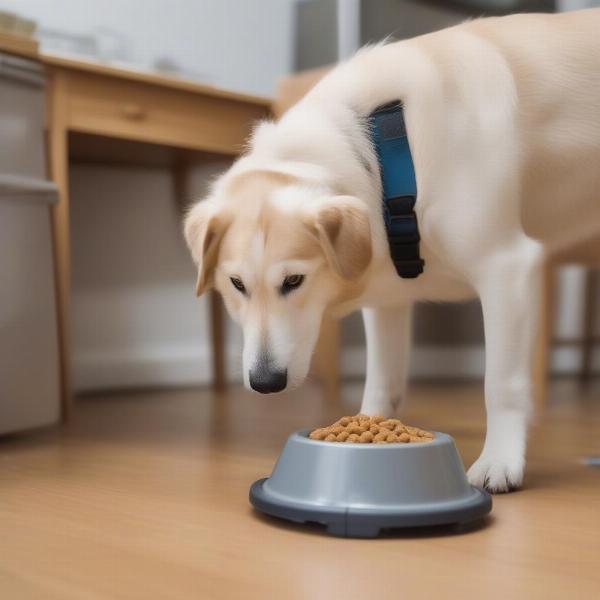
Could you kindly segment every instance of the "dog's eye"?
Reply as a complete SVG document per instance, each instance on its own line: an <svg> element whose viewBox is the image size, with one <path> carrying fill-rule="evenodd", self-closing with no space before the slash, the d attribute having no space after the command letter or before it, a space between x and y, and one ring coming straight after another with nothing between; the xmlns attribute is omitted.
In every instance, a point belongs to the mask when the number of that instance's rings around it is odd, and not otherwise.
<svg viewBox="0 0 600 600"><path fill-rule="evenodd" d="M304 280L304 275L295 274L285 277L285 278L280 289L281 294L284 295L301 286Z"/></svg>
<svg viewBox="0 0 600 600"><path fill-rule="evenodd" d="M241 279L237 277L230 277L230 280L233 286L239 291L244 294L246 294L246 289Z"/></svg>

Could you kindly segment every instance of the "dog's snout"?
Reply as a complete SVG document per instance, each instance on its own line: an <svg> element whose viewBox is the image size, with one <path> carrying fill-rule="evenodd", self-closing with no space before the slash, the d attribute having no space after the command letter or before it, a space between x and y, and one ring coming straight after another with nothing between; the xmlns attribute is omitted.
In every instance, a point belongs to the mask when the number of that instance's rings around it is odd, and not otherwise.
<svg viewBox="0 0 600 600"><path fill-rule="evenodd" d="M287 370L276 369L270 365L265 361L258 364L255 368L250 370L249 375L250 386L256 391L264 394L280 392L286 388L287 382Z"/></svg>

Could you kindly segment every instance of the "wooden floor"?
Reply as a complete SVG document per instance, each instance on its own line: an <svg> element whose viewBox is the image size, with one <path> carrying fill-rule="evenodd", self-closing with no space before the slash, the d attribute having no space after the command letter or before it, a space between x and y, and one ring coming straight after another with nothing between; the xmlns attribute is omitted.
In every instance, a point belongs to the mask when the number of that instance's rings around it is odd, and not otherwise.
<svg viewBox="0 0 600 600"><path fill-rule="evenodd" d="M455 598L556 599L600 598L600 470L581 465L580 458L600 451L600 384L582 390L566 381L553 384L549 411L533 432L525 490L496 498L492 515L482 526L455 534L450 530L412 531L375 540L352 540L327 537L318 529L289 525L254 514L247 501L248 485L268 473L287 434L297 428L327 423L342 414L357 411L361 385L346 385L343 404L323 403L317 388L307 387L286 397L260 397L235 389L219 399L207 391L156 391L88 397L77 402L74 420L67 429L0 439L0 596L3 600L190 599L406 599ZM406 422L452 433L466 463L474 461L482 445L484 420L480 385L414 385Z"/></svg>

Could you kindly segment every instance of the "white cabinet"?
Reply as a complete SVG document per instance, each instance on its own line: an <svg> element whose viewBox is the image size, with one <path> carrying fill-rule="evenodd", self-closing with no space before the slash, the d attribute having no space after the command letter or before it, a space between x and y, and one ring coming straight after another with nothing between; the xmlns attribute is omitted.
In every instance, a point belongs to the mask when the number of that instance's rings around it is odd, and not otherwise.
<svg viewBox="0 0 600 600"><path fill-rule="evenodd" d="M0 55L0 434L54 423L59 417L59 372L55 296L49 207L57 198L54 184L46 180L43 121L43 79L37 63Z"/></svg>

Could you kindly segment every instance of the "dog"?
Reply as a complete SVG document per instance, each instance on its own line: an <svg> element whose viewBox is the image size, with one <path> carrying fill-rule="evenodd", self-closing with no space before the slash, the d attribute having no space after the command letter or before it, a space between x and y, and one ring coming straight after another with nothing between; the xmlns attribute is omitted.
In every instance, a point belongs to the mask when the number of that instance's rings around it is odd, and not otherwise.
<svg viewBox="0 0 600 600"><path fill-rule="evenodd" d="M197 294L213 286L221 293L230 316L243 327L243 378L246 386L262 393L278 392L304 381L325 311L341 315L362 308L367 342L367 371L361 413L390 415L396 412L405 397L412 305L417 301L461 301L478 296L482 304L486 345L485 392L487 431L482 453L467 473L471 483L499 493L521 486L524 472L527 428L532 410L531 362L536 331L540 273L546 251L592 234L600 225L600 35L600 9L554 15L520 15L476 20L413 39L367 47L334 69L276 123L263 121L254 131L247 152L215 182L207 199L194 205L186 216L184 234L198 269ZM391 261L382 214L381 171L368 128L368 118L379 106L401 101L419 190L415 209L420 231L424 273L413 280L399 277Z"/></svg>

